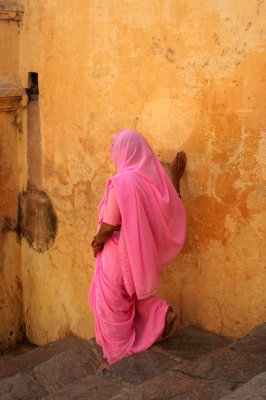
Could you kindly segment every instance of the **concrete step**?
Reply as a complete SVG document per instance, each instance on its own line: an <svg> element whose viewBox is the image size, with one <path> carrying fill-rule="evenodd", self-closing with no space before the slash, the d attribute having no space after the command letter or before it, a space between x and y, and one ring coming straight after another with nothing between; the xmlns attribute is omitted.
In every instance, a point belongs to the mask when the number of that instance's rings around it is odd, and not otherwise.
<svg viewBox="0 0 266 400"><path fill-rule="evenodd" d="M171 370L178 365L178 362L172 358L158 352L155 352L151 350L148 350L143 352L127 357L116 363L111 366L110 370L118 376L123 380L132 384L139 384L143 382L152 378L158 374Z"/></svg>
<svg viewBox="0 0 266 400"><path fill-rule="evenodd" d="M111 398L111 400L186 400L265 400L266 398L266 372L257 375L245 384L235 390L230 390L230 387L223 383L214 380L210 381L181 374L175 371L170 371L157 376L150 380L131 388L122 388L120 392Z"/></svg>
<svg viewBox="0 0 266 400"><path fill-rule="evenodd" d="M188 327L183 330L174 336L155 345L151 349L144 352L129 356L112 366L111 370L121 377L124 380L133 384L138 384L152 378L156 375L173 369L186 360L198 360L202 355L207 354L211 351L229 345L232 341L220 336L207 332L206 332L194 327Z"/></svg>
<svg viewBox="0 0 266 400"><path fill-rule="evenodd" d="M188 360L196 360L203 355L208 353L213 350L221 348L229 345L233 343L233 341L224 337L208 332L202 330L196 327L189 326L178 333L174 336L153 346L153 351L158 351L168 355L180 361L181 359Z"/></svg>
<svg viewBox="0 0 266 400"><path fill-rule="evenodd" d="M25 355L18 357L16 361L19 359L19 366L20 372L4 378L0 382L0 400L8 400L20 398L35 399L40 399L56 392L73 382L89 376L95 376L100 364L90 343L84 340L70 337L59 342L55 342L54 346L50 345L41 347L30 352L30 363L28 364L29 359ZM45 351L40 352L41 349Z"/></svg>
<svg viewBox="0 0 266 400"><path fill-rule="evenodd" d="M0 365L5 363L10 360L12 360L18 356L19 356L33 350L37 348L37 346L28 342L25 341L25 342L20 343L12 348L10 348L0 355Z"/></svg>
<svg viewBox="0 0 266 400"><path fill-rule="evenodd" d="M0 400L37 400L41 399L56 400L95 399L99 400L106 399L119 400L126 399L143 400L147 399L160 400L195 400L238 399L242 397L229 397L238 394L241 388L247 392L253 388L265 378L266 364L265 352L266 328L265 323L244 337L233 342L229 340L193 327L186 328L174 337L157 344L147 351L130 356L113 365L109 369L99 368L103 361L101 349L97 345L94 338L88 341L73 337L68 337L50 344L36 348L25 353L0 362Z"/></svg>
<svg viewBox="0 0 266 400"><path fill-rule="evenodd" d="M217 380L234 383L236 387L247 382L259 373L266 371L265 343L266 339L266 324L263 324L242 338L235 341L228 346L213 350L194 361L183 361L176 367L180 372L205 379L213 380Z"/></svg>
<svg viewBox="0 0 266 400"><path fill-rule="evenodd" d="M5 360L5 355L0 357L0 361L3 357L3 362L0 362L0 379L6 378L19 373L26 373L32 371L34 367L43 362L49 360L53 356L61 353L71 348L81 341L81 339L70 336L65 338L42 346L37 347L29 352L24 353L15 357L15 359L12 358L12 351L9 355Z"/></svg>
<svg viewBox="0 0 266 400"><path fill-rule="evenodd" d="M266 372L257 375L248 382L237 389L231 394L222 398L221 400L265 400L266 398Z"/></svg>
<svg viewBox="0 0 266 400"><path fill-rule="evenodd" d="M172 400L176 399L181 400L217 400L232 393L230 389L231 385L225 382L215 381L210 381L206 379L202 379L183 374L175 370L171 370L162 374L158 374L151 379L133 387L129 388L122 388L120 393L110 398L113 400Z"/></svg>
<svg viewBox="0 0 266 400"><path fill-rule="evenodd" d="M105 400L110 399L124 388L128 387L126 384L118 380L107 378L95 375L85 377L67 385L59 391L48 396L43 398L46 400Z"/></svg>
<svg viewBox="0 0 266 400"><path fill-rule="evenodd" d="M266 336L265 323L242 338L233 342L227 339L203 331L197 328L191 327L185 329L174 337L153 346L151 351L160 353L177 362L176 366L163 373L162 369L163 361L160 365L161 371L150 371L148 358L146 362L146 352L139 355L131 356L112 366L112 370L116 370L125 380L138 385L132 388L123 388L119 394L114 396L113 400L125 399L175 399L218 399L229 394L261 372L266 370L266 359L264 353Z"/></svg>
<svg viewBox="0 0 266 400"><path fill-rule="evenodd" d="M247 334L241 338L236 340L230 345L229 346L230 349L247 353L260 356L261 357L265 357L266 359L266 323L265 323L258 326Z"/></svg>

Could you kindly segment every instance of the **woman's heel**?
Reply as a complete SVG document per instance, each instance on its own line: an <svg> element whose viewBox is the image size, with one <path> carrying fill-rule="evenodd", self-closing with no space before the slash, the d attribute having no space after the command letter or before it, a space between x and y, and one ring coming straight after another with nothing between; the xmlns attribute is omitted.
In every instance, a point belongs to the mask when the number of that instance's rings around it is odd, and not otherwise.
<svg viewBox="0 0 266 400"><path fill-rule="evenodd" d="M166 314L165 321L165 327L162 336L162 338L165 338L170 335L171 332L173 328L175 322L177 318L177 315L175 311L174 311L172 306L169 306L168 310Z"/></svg>

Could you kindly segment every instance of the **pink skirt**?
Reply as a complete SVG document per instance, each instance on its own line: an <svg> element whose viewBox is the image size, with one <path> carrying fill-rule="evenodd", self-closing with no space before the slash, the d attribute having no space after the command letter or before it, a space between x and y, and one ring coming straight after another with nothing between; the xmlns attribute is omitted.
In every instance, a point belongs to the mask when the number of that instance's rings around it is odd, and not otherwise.
<svg viewBox="0 0 266 400"><path fill-rule="evenodd" d="M129 355L146 350L152 346L159 338L162 334L165 326L165 316L170 305L163 300L154 296L150 296L144 299L137 299L136 296L130 297L125 289L121 269L118 242L119 234L117 231L110 239L106 241L103 251L97 255L96 268L91 285L89 295L89 301L95 316L95 330L96 340L103 350L103 357L107 359L110 365Z"/></svg>

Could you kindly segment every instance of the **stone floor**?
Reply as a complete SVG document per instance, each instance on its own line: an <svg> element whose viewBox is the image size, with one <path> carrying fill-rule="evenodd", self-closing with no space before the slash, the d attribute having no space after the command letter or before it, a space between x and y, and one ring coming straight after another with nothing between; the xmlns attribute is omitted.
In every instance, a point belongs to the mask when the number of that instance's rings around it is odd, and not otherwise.
<svg viewBox="0 0 266 400"><path fill-rule="evenodd" d="M53 400L76 400L80 399L99 400L105 399L118 400L214 400L218 399L229 400L259 400L266 399L266 324L262 324L242 338L233 342L194 327L188 327L175 336L155 345L149 350L127 358L115 364L109 369L98 368L102 362L101 349L96 345L94 340L87 341L71 336L44 346L36 347L28 344L0 357L0 400L36 400L40 399Z"/></svg>

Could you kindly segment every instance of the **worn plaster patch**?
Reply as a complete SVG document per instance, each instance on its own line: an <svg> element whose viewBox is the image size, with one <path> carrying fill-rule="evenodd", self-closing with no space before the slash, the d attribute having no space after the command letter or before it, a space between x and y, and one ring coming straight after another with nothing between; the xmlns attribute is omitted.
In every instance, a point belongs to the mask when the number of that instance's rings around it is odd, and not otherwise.
<svg viewBox="0 0 266 400"><path fill-rule="evenodd" d="M57 231L57 217L50 199L45 192L37 189L31 189L21 193L19 199L19 227L21 236L25 237L31 247L35 250L41 253L49 249L54 243Z"/></svg>

